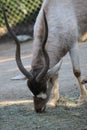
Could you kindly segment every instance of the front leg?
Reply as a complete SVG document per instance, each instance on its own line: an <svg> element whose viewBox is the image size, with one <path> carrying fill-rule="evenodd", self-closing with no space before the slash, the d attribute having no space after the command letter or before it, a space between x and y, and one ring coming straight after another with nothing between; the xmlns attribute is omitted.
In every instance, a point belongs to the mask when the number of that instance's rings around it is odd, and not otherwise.
<svg viewBox="0 0 87 130"><path fill-rule="evenodd" d="M54 107L56 107L59 99L59 86L58 79L58 75L56 75L52 78L53 90L53 99L52 99L50 104Z"/></svg>

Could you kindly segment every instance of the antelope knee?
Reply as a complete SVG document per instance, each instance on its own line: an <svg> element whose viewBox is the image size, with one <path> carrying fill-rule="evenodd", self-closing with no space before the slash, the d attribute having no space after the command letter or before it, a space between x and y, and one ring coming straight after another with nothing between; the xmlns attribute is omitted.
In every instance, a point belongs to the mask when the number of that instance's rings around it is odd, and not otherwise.
<svg viewBox="0 0 87 130"><path fill-rule="evenodd" d="M77 78L81 76L81 74L80 70L73 69L73 72L74 74Z"/></svg>

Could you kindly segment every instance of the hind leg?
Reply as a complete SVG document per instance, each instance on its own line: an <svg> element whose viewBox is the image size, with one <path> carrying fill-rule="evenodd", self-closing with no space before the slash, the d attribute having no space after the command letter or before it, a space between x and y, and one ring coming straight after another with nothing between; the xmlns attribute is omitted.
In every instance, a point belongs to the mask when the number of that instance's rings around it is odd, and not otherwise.
<svg viewBox="0 0 87 130"><path fill-rule="evenodd" d="M80 95L79 102L82 102L80 103L85 102L87 101L87 91L85 87L86 86L82 84L81 81L81 74L79 60L78 47L77 43L70 51L69 53L71 58L73 68L73 72L78 81L80 89Z"/></svg>
<svg viewBox="0 0 87 130"><path fill-rule="evenodd" d="M85 32L79 39L80 42L84 42L87 41L87 32Z"/></svg>

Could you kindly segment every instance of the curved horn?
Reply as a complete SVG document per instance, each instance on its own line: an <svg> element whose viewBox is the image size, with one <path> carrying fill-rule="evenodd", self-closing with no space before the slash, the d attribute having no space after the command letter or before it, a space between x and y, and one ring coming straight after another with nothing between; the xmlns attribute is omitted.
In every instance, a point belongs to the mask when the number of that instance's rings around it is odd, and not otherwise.
<svg viewBox="0 0 87 130"><path fill-rule="evenodd" d="M25 69L22 63L20 53L20 45L19 41L16 36L12 31L8 23L7 17L6 14L6 10L3 5L2 10L3 14L6 26L8 30L8 31L11 35L15 41L16 45L16 62L20 71L25 75L28 79L33 78L32 74Z"/></svg>
<svg viewBox="0 0 87 130"><path fill-rule="evenodd" d="M55 66L48 70L47 75L48 78L52 78L56 73L57 75L59 70L60 70L63 60L62 58Z"/></svg>
<svg viewBox="0 0 87 130"><path fill-rule="evenodd" d="M48 25L45 13L44 9L43 11L44 23L44 38L42 42L42 49L44 60L44 67L41 71L36 78L37 83L38 82L41 81L46 74L49 68L49 57L47 52L45 48L46 42L47 42L48 34Z"/></svg>

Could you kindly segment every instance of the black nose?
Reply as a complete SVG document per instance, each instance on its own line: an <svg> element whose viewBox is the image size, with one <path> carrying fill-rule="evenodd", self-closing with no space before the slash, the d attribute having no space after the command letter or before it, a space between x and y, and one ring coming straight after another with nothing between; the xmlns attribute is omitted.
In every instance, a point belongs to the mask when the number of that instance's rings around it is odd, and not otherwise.
<svg viewBox="0 0 87 130"><path fill-rule="evenodd" d="M43 113L45 111L46 107L45 105L44 107L37 109L34 110L38 113Z"/></svg>

